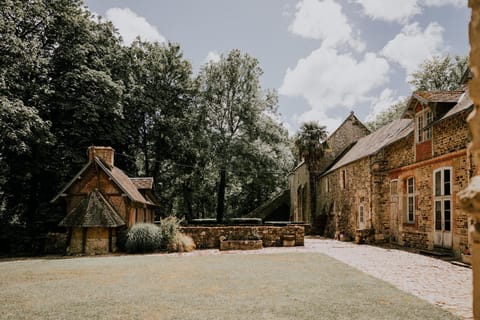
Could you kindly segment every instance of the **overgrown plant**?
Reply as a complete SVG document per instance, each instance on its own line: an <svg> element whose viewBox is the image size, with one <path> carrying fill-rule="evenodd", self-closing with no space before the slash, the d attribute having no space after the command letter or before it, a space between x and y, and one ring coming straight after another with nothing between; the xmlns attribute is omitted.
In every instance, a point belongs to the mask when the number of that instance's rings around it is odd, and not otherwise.
<svg viewBox="0 0 480 320"><path fill-rule="evenodd" d="M161 219L159 227L161 235L161 249L167 249L171 245L176 242L177 237L179 233L180 224L183 221L174 216L170 216L164 219Z"/></svg>

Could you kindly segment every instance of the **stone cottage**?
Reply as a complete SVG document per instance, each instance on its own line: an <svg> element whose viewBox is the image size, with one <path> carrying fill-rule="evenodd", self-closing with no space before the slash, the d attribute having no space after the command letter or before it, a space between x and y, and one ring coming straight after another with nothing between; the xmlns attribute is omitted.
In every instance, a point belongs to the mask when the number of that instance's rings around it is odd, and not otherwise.
<svg viewBox="0 0 480 320"><path fill-rule="evenodd" d="M310 171L306 164L303 160L297 166L289 175L290 203L290 220L295 221L302 221L307 223L311 223L313 228L319 230L324 230L324 220L316 220L317 216L317 212L311 212L311 200ZM328 147L322 162L319 166L319 171L314 173L315 179L331 165L339 155L343 153L356 141L360 138L369 134L370 132L360 120L352 112L344 121L326 140Z"/></svg>
<svg viewBox="0 0 480 320"><path fill-rule="evenodd" d="M153 223L159 204L153 193L153 178L130 178L120 169L114 166L114 149L110 147L93 146L88 148L88 162L78 173L55 197L52 202L63 201L66 208L66 215L59 225L68 229L68 249L69 253L99 254L117 251L117 237L137 222L146 222Z"/></svg>
<svg viewBox="0 0 480 320"><path fill-rule="evenodd" d="M356 239L387 240L406 246L428 249L441 248L451 250L458 256L468 243L466 215L461 211L455 194L466 187L472 172L472 165L466 149L470 137L465 118L473 105L464 91L437 91L435 92L417 92L412 95L402 119L397 120L362 138L347 152L334 161L333 165L318 179L317 206L327 221L325 234L333 237L342 235Z"/></svg>

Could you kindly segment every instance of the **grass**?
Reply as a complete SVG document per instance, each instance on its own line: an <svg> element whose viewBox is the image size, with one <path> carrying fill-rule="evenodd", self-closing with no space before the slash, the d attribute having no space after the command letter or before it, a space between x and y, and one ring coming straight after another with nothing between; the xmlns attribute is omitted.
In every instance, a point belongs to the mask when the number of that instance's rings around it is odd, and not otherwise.
<svg viewBox="0 0 480 320"><path fill-rule="evenodd" d="M450 313L401 291L386 283L365 274L325 255L313 253L293 253L289 254L188 256L168 255L146 255L81 258L58 260L32 260L0 262L0 319L220 319L432 319L458 319Z"/></svg>

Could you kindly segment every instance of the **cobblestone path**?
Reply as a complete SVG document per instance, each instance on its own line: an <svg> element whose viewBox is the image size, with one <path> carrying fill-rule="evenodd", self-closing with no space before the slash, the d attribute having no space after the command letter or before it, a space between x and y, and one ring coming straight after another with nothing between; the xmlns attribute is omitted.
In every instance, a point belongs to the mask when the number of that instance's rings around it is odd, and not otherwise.
<svg viewBox="0 0 480 320"><path fill-rule="evenodd" d="M455 265L445 261L417 254L395 249L386 249L372 246L349 243L326 239L306 239L305 250L323 253L384 281L388 282L400 289L439 306L465 319L473 319L472 310L472 269Z"/></svg>
<svg viewBox="0 0 480 320"><path fill-rule="evenodd" d="M445 261L417 254L395 249L388 249L366 245L360 245L328 239L306 238L304 247L284 248L266 248L262 250L250 251L221 252L217 250L200 250L182 255L238 254L258 254L288 252L313 252L322 253L387 282L402 290L443 308L456 315L466 319L473 319L472 310L472 273L471 269L455 265Z"/></svg>

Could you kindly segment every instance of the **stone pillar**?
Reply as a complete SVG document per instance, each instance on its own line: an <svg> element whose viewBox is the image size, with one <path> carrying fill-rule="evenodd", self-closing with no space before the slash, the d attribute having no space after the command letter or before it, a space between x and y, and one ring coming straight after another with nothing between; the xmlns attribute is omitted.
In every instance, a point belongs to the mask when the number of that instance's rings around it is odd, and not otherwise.
<svg viewBox="0 0 480 320"><path fill-rule="evenodd" d="M473 294L473 311L474 319L480 320L480 174L479 170L480 164L480 67L480 0L469 0L469 6L472 10L471 20L469 25L470 57L470 68L474 75L474 79L469 82L469 90L470 96L474 104L474 109L468 118L469 125L472 135L472 142L469 147L470 151L473 156L476 169L475 176L467 188L458 194L462 206L469 216L469 231L472 243Z"/></svg>

